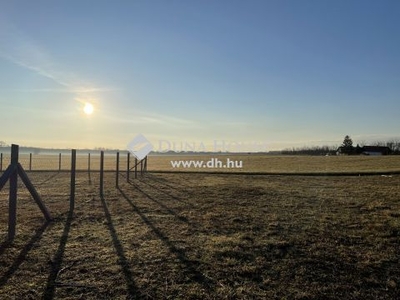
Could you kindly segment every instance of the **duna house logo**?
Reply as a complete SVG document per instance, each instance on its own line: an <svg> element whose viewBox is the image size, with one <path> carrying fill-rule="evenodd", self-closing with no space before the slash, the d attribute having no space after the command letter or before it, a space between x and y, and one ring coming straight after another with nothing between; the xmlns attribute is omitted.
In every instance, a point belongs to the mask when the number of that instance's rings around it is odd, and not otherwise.
<svg viewBox="0 0 400 300"><path fill-rule="evenodd" d="M142 134L138 134L127 146L127 150L138 159L141 160L145 158L153 149L154 148L153 146L148 139L145 138Z"/></svg>

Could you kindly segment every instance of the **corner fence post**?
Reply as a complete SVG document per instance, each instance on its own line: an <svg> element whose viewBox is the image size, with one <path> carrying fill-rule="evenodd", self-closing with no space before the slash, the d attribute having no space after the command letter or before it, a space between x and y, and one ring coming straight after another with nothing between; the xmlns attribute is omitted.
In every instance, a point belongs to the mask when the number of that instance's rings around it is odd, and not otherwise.
<svg viewBox="0 0 400 300"><path fill-rule="evenodd" d="M3 153L0 153L0 171L2 171L3 167Z"/></svg>
<svg viewBox="0 0 400 300"><path fill-rule="evenodd" d="M119 186L119 166L120 154L121 153L117 152L116 157L116 188L120 187Z"/></svg>
<svg viewBox="0 0 400 300"><path fill-rule="evenodd" d="M59 153L59 171L61 171L61 161L62 157L60 156L63 154Z"/></svg>
<svg viewBox="0 0 400 300"><path fill-rule="evenodd" d="M77 150L73 149L71 151L71 172L70 191L70 213L72 213L74 209L75 203L75 189L76 171L76 151ZM61 159L61 155L60 153L60 157Z"/></svg>
<svg viewBox="0 0 400 300"><path fill-rule="evenodd" d="M127 155L127 172L126 176L127 178L127 182L129 182L130 168L130 152L128 152Z"/></svg>
<svg viewBox="0 0 400 300"><path fill-rule="evenodd" d="M19 146L12 143L11 154L11 165L14 166L14 169L10 176L10 180L9 201L9 211L8 234L8 240L13 241L15 236L16 222L17 197L18 181L18 173L17 168L19 156Z"/></svg>
<svg viewBox="0 0 400 300"><path fill-rule="evenodd" d="M32 171L32 153L30 153L29 160L29 171Z"/></svg>
<svg viewBox="0 0 400 300"><path fill-rule="evenodd" d="M104 151L101 151L100 160L100 195L103 196L104 194Z"/></svg>

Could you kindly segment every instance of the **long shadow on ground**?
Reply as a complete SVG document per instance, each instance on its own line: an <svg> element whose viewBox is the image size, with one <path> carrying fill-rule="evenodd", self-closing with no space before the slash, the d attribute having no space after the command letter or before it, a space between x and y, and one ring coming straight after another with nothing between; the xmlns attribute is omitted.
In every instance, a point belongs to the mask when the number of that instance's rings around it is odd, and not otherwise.
<svg viewBox="0 0 400 300"><path fill-rule="evenodd" d="M103 195L101 195L101 200L107 222L107 225L110 232L115 249L119 258L118 261L122 269L126 282L130 299L143 299L144 297L140 292L134 281L132 272L129 266L129 263L127 259L122 245L119 239L116 231L112 221L111 215Z"/></svg>
<svg viewBox="0 0 400 300"><path fill-rule="evenodd" d="M184 250L176 248L176 247L163 232L154 225L152 221L147 218L142 212L124 192L119 187L118 189L119 191L124 198L129 204L132 208L134 212L138 214L142 220L158 237L168 248L170 252L174 254L184 266L184 270L187 276L192 280L202 285L204 289L210 292L215 291L215 283L210 279L206 277L199 271L196 268L197 263L190 260L187 257Z"/></svg>
<svg viewBox="0 0 400 300"><path fill-rule="evenodd" d="M157 200L145 191L138 185L134 183L130 182L129 182L132 186L146 197L160 206L167 211L167 212L175 217L181 221L186 222L184 223L189 223L189 222L186 217L180 216L172 209L167 206L161 202Z"/></svg>
<svg viewBox="0 0 400 300"><path fill-rule="evenodd" d="M51 269L47 282L47 285L43 297L46 300L54 298L55 290L57 283L57 277L60 271L63 260L65 249L69 234L73 217L73 210L70 210L67 217L62 236L61 237L59 246L57 251L52 262Z"/></svg>
<svg viewBox="0 0 400 300"><path fill-rule="evenodd" d="M181 192L187 192L186 187L187 186L180 184L182 183L175 182L171 184L168 184L171 182L163 178L161 178L155 174L150 173L152 172L148 172L144 174L146 178L150 178L151 180L159 183L169 188L170 189Z"/></svg>
<svg viewBox="0 0 400 300"><path fill-rule="evenodd" d="M5 273L0 279L0 287L4 286L12 276L19 267L25 260L27 255L34 245L39 242L44 232L50 223L51 222L46 222L38 229L37 229L35 234L23 248L19 255L18 256L13 263ZM0 247L0 253L1 255L4 251L10 244L9 242L4 242Z"/></svg>
<svg viewBox="0 0 400 300"><path fill-rule="evenodd" d="M158 191L179 202L184 204L192 208L193 208L193 204L188 203L180 198L172 194L153 184L151 184L144 180L140 179L139 180L140 182L152 188L153 189ZM170 188L170 186L162 181L160 179L159 184L161 184L165 186L165 187ZM133 185L132 181L128 182ZM153 176L152 179L153 181Z"/></svg>
<svg viewBox="0 0 400 300"><path fill-rule="evenodd" d="M53 174L52 174L48 177L44 179L41 182L35 183L36 188L37 187L39 187L43 185L56 178L56 177L61 173L58 171Z"/></svg>

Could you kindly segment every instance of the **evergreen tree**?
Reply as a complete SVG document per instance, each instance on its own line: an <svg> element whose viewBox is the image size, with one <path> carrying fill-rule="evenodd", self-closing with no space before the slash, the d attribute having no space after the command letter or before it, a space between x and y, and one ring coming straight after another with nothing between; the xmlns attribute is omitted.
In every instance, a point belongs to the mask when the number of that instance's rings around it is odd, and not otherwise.
<svg viewBox="0 0 400 300"><path fill-rule="evenodd" d="M342 153L351 154L354 152L353 142L349 135L346 135L343 142L341 147Z"/></svg>

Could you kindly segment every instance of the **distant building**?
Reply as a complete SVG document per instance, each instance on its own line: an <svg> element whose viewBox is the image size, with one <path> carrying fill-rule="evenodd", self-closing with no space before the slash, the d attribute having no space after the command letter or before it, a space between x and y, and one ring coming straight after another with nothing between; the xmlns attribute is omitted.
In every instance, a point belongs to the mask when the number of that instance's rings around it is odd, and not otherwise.
<svg viewBox="0 0 400 300"><path fill-rule="evenodd" d="M386 155L391 154L392 150L388 147L378 146L364 146L360 148L362 149L361 154L366 155Z"/></svg>
<svg viewBox="0 0 400 300"><path fill-rule="evenodd" d="M350 147L352 148L346 147L346 148L342 146L337 149L337 155L387 155L391 154L392 150L388 147L380 146L367 146L359 147L357 144L357 147Z"/></svg>

